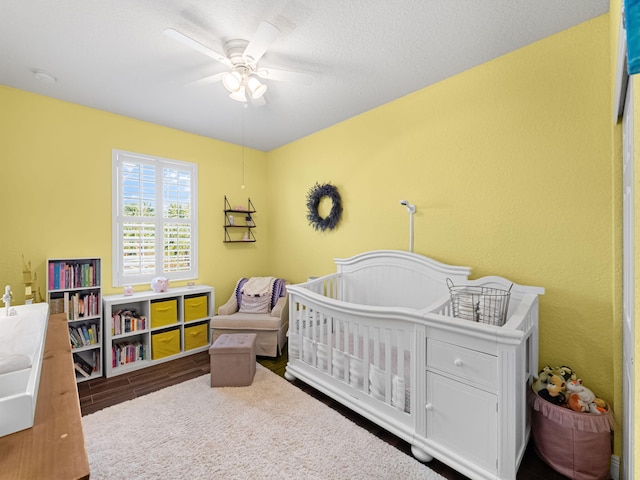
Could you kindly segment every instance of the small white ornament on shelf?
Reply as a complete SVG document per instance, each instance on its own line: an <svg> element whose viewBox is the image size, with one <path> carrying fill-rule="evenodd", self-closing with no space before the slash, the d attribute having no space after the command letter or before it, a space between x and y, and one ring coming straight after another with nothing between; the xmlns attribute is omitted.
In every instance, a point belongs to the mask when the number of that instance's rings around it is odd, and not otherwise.
<svg viewBox="0 0 640 480"><path fill-rule="evenodd" d="M4 302L5 306L5 312L8 317L10 314L10 310L12 295L11 288L8 284L5 288L5 293L2 297L2 301Z"/></svg>
<svg viewBox="0 0 640 480"><path fill-rule="evenodd" d="M163 277L156 277L152 279L151 284L151 289L155 292L166 292L169 286L169 281L167 278Z"/></svg>

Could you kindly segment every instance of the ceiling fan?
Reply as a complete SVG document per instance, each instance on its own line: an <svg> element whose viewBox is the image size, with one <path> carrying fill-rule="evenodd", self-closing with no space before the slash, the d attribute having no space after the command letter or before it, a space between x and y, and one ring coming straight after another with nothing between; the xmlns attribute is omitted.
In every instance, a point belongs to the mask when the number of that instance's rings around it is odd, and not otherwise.
<svg viewBox="0 0 640 480"><path fill-rule="evenodd" d="M261 105L265 103L263 96L268 87L259 79L293 81L309 84L313 77L305 73L259 67L258 63L272 43L280 33L279 29L264 20L259 26L251 41L239 39L233 39L226 42L224 46L224 55L216 52L199 42L176 30L171 28L164 30L164 34L205 55L227 66L231 70L206 77L191 83L190 85L196 85L209 84L221 81L230 94L230 98L242 102L247 102L247 97L256 105Z"/></svg>

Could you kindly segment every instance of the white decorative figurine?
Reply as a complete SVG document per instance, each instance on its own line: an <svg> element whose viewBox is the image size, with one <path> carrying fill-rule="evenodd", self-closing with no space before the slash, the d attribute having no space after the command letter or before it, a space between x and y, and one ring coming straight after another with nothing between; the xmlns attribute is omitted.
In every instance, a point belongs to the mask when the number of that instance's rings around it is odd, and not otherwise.
<svg viewBox="0 0 640 480"><path fill-rule="evenodd" d="M9 285L8 284L5 288L5 293L2 297L3 302L5 303L6 315L9 316L9 313L12 296L11 289Z"/></svg>

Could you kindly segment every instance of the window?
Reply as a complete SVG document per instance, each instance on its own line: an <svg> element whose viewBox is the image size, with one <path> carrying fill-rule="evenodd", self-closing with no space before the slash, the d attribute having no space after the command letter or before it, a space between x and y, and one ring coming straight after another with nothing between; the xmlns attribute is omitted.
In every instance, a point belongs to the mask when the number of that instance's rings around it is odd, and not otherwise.
<svg viewBox="0 0 640 480"><path fill-rule="evenodd" d="M113 286L150 282L157 275L173 280L197 279L197 165L195 164L117 150L113 150L113 178L112 183L113 195L112 225L113 245Z"/></svg>

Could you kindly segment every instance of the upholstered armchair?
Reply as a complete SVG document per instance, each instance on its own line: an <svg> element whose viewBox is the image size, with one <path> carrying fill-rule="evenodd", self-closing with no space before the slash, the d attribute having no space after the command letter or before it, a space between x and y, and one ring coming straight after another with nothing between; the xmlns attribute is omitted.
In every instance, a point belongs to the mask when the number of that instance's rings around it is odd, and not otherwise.
<svg viewBox="0 0 640 480"><path fill-rule="evenodd" d="M234 290L227 302L219 307L217 315L211 319L212 343L222 334L253 333L257 334L256 343L256 355L263 356L276 357L280 355L287 340L288 322L289 317L288 302L284 280L276 279L282 282L280 295L274 295L267 307L259 308L254 304L250 304L242 292L242 281L248 279L241 279ZM243 297L248 305L242 305Z"/></svg>

